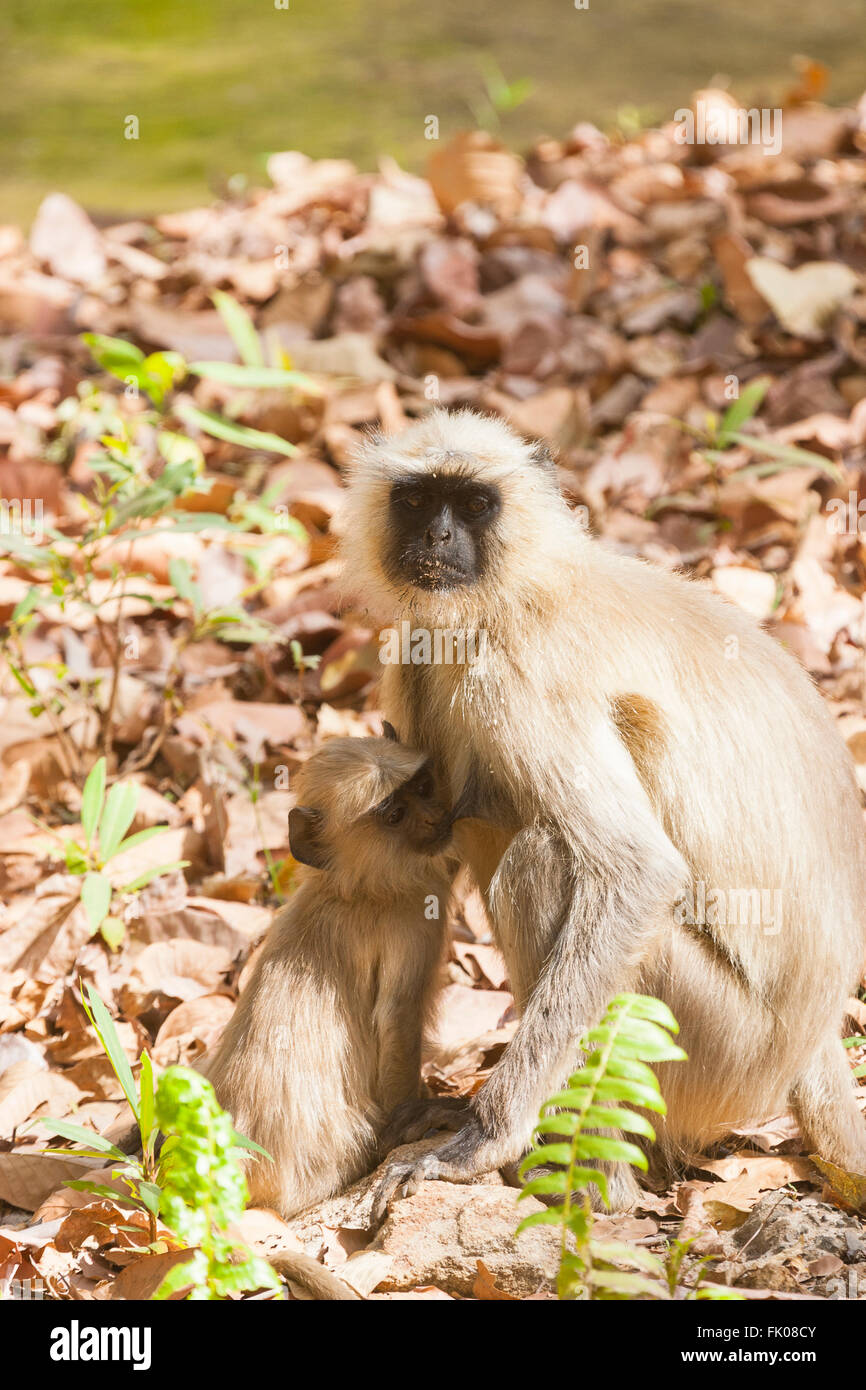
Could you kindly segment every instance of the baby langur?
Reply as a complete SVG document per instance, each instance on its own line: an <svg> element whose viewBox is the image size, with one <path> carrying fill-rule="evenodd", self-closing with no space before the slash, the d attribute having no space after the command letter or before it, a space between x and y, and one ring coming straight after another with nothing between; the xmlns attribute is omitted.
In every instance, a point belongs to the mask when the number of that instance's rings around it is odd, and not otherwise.
<svg viewBox="0 0 866 1390"><path fill-rule="evenodd" d="M456 862L448 855L453 820L427 757L399 743L388 725L385 738L343 738L327 743L298 773L297 802L289 817L291 853L307 868L291 901L277 914L260 958L207 1072L222 1106L232 1114L237 1129L267 1150L274 1162L252 1161L247 1174L252 1200L288 1216L345 1188L370 1168L386 1118L396 1106L434 1124L444 1106L421 1099L420 1067L422 1032L429 1014L444 948L444 912Z"/></svg>

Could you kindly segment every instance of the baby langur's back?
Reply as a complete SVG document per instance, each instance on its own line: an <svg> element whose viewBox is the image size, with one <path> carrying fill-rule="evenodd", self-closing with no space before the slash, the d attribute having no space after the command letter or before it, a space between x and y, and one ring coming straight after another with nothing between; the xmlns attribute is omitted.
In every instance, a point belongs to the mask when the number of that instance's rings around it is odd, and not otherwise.
<svg viewBox="0 0 866 1390"><path fill-rule="evenodd" d="M277 914L256 967L216 1053L206 1068L222 1105L232 1113L236 1128L267 1150L274 1163L261 1159L249 1164L248 1179L253 1200L288 1215L347 1186L369 1167L384 1119L397 1104L419 1096L421 1037L429 1013L444 947L444 917L454 865L447 855L452 818L426 757L390 738L337 739L325 745L303 768L296 779L298 802L289 817L292 855L307 866L292 900Z"/></svg>

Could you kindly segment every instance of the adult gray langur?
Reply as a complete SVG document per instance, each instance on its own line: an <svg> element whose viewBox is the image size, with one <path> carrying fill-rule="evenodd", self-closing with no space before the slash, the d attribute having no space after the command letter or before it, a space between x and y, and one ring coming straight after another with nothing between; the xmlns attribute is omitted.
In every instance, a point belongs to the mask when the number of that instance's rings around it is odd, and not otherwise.
<svg viewBox="0 0 866 1390"><path fill-rule="evenodd" d="M579 1038L620 990L638 990L662 997L676 1014L689 1060L659 1068L668 1110L658 1149L668 1160L718 1139L743 1124L792 1106L809 1146L845 1168L866 1171L866 1132L839 1037L845 998L855 985L866 951L866 840L852 766L821 699L796 661L743 612L694 583L611 551L585 533L560 496L549 457L493 418L436 410L393 438L373 437L357 458L347 500L345 551L348 581L376 614L416 629L483 632L475 661L386 665L381 705L403 739L433 756L445 768L452 795L486 819L465 823L458 842L487 902L521 1016L515 1038L476 1097L464 1128L416 1163L393 1168L382 1195L429 1177L461 1181L520 1159L541 1105L577 1064ZM611 1188L613 1205L628 1208L639 1194L632 1172L619 1164Z"/></svg>

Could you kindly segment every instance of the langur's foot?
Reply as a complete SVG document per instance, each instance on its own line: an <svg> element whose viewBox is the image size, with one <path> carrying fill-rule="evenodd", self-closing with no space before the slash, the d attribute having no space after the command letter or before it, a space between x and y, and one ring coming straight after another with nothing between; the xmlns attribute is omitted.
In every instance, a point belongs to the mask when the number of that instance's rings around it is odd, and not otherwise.
<svg viewBox="0 0 866 1390"><path fill-rule="evenodd" d="M389 1203L397 1195L412 1196L424 1181L434 1180L467 1183L479 1176L492 1171L513 1158L512 1146L487 1135L476 1115L472 1115L455 1136L434 1150L414 1160L396 1160L387 1165L373 1201L373 1223L379 1223L386 1214Z"/></svg>

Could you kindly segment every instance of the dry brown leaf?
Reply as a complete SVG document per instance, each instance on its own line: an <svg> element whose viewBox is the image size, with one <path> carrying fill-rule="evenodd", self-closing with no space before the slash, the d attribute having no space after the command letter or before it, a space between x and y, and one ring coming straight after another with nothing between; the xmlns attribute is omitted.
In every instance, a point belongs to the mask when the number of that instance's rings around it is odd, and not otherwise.
<svg viewBox="0 0 866 1390"><path fill-rule="evenodd" d="M797 1122L793 1115L786 1113L770 1119L760 1125L732 1129L731 1133L750 1142L767 1154L782 1144L798 1140L801 1134Z"/></svg>
<svg viewBox="0 0 866 1390"><path fill-rule="evenodd" d="M815 1182L815 1175L810 1161L804 1158L747 1154L738 1154L719 1160L694 1160L694 1166L717 1175L724 1180L707 1189L703 1199L706 1212L714 1224L725 1230L741 1224L763 1192L781 1187L793 1182Z"/></svg>
<svg viewBox="0 0 866 1390"><path fill-rule="evenodd" d="M743 1151L722 1158L707 1160L698 1156L690 1160L692 1166L714 1175L727 1182L748 1174L757 1191L778 1187L790 1182L805 1181L815 1181L815 1176L810 1166L810 1160L797 1156L770 1156ZM711 1190L718 1191L717 1183Z"/></svg>
<svg viewBox="0 0 866 1390"><path fill-rule="evenodd" d="M303 713L297 706L286 704L269 704L220 698L210 701L179 717L175 726L182 735L204 746L211 745L215 733L233 743L239 736L239 727L254 725L272 746L290 744L305 731L306 723Z"/></svg>
<svg viewBox="0 0 866 1390"><path fill-rule="evenodd" d="M725 298L740 320L748 326L757 326L767 317L768 303L755 287L746 270L747 263L753 256L753 251L746 240L738 232L726 231L713 238L712 249L723 276Z"/></svg>
<svg viewBox="0 0 866 1390"><path fill-rule="evenodd" d="M0 1154L0 1199L12 1206L34 1212L59 1186L65 1178L83 1178L94 1163L92 1159L59 1158L21 1149Z"/></svg>
<svg viewBox="0 0 866 1390"><path fill-rule="evenodd" d="M202 1042L208 1048L214 1045L234 1012L234 1002L225 994L212 994L198 997L183 1003L169 1013L158 1033L155 1042L155 1047L159 1048L168 1041L189 1035Z"/></svg>
<svg viewBox="0 0 866 1390"><path fill-rule="evenodd" d="M3 789L0 793L0 815L4 815L19 805L25 797L29 786L31 774L31 764L27 759L22 758L12 763L11 767L5 772Z"/></svg>
<svg viewBox="0 0 866 1390"><path fill-rule="evenodd" d="M41 1106L47 1104L52 1114L59 1119L70 1112L82 1095L76 1084L64 1076L43 1069L33 1070L30 1063L18 1064L28 1068L28 1074L22 1077L0 1101L0 1137L9 1138ZM6 1072L2 1081L8 1084L10 1073Z"/></svg>
<svg viewBox="0 0 866 1390"><path fill-rule="evenodd" d="M64 1219L55 1237L55 1245L59 1251L97 1250L111 1250L109 1258L123 1264L128 1263L128 1252L139 1252L150 1242L149 1219L147 1213L106 1200L100 1200L72 1210ZM165 1226L157 1225L158 1238L176 1246L178 1240Z"/></svg>
<svg viewBox="0 0 866 1390"><path fill-rule="evenodd" d="M440 996L438 1013L431 1042L434 1055L438 1057L452 1053L463 1043L476 1038L496 1028L503 1017L513 1005L513 996L506 991L478 990L462 985L450 984L445 987Z"/></svg>
<svg viewBox="0 0 866 1390"><path fill-rule="evenodd" d="M636 1242L656 1235L658 1231L658 1223L651 1217L639 1217L629 1214L623 1215L600 1215L593 1221L593 1236L605 1241Z"/></svg>
<svg viewBox="0 0 866 1390"><path fill-rule="evenodd" d="M428 163L428 178L439 206L449 214L463 203L471 202L491 207L504 217L510 216L516 211L520 200L519 188L521 162L501 144L484 131L463 131L432 155Z"/></svg>
<svg viewBox="0 0 866 1390"><path fill-rule="evenodd" d="M243 1241L261 1252L281 1248L303 1251L303 1244L291 1227L275 1212L269 1208L247 1207L234 1227Z"/></svg>
<svg viewBox="0 0 866 1390"><path fill-rule="evenodd" d="M778 262L765 257L753 257L746 264L746 271L753 285L772 309L782 326L794 335L809 339L822 336L828 320L845 301L850 298L860 283L859 277L845 265L831 261L818 261L805 264L792 271Z"/></svg>
<svg viewBox="0 0 866 1390"><path fill-rule="evenodd" d="M497 1287L494 1277L480 1258L477 1262L478 1273L473 1288L473 1296L480 1301L519 1301L519 1298Z"/></svg>
<svg viewBox="0 0 866 1390"><path fill-rule="evenodd" d="M852 1210L866 1213L866 1175L847 1171L814 1153L809 1159L826 1179L833 1192Z"/></svg>
<svg viewBox="0 0 866 1390"><path fill-rule="evenodd" d="M0 968L25 970L28 974L50 979L66 974L71 968L78 951L90 934L84 911L79 906L80 883L70 875L54 874L39 885L35 900L19 922L5 931L0 939Z"/></svg>
<svg viewBox="0 0 866 1390"><path fill-rule="evenodd" d="M109 1297L113 1300L147 1301L151 1299L171 1269L191 1258L191 1251L184 1249L142 1255L122 1267L112 1283ZM169 1301L181 1301L185 1296L185 1290L181 1289L170 1296Z"/></svg>
<svg viewBox="0 0 866 1390"><path fill-rule="evenodd" d="M44 199L37 213L30 236L30 246L35 258L46 263L57 276L91 286L102 278L106 270L106 260L101 237L85 212L64 193L51 193Z"/></svg>
<svg viewBox="0 0 866 1390"><path fill-rule="evenodd" d="M77 1089L79 1095L92 1097L100 1101L120 1101L123 1097L123 1091L108 1058L101 1053L82 1060L67 1069L65 1076ZM39 1134L47 1137L51 1132L50 1126L40 1122Z"/></svg>
<svg viewBox="0 0 866 1390"><path fill-rule="evenodd" d="M186 1001L214 993L231 970L232 956L224 946L205 944L195 940L175 939L149 945L137 956L121 993L122 1008L126 1014L136 1017L147 1011L158 997Z"/></svg>
<svg viewBox="0 0 866 1390"><path fill-rule="evenodd" d="M392 334L397 341L427 343L451 350L469 366L476 368L487 367L498 360L501 348L499 335L485 327L468 324L443 311L435 311L422 315L397 319L392 326Z"/></svg>
<svg viewBox="0 0 866 1390"><path fill-rule="evenodd" d="M765 571L744 566L732 565L712 570L711 579L715 590L760 620L770 616L776 606L778 589L776 577Z"/></svg>

